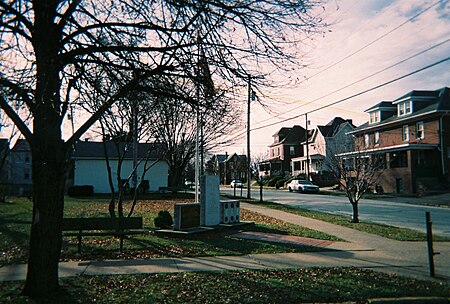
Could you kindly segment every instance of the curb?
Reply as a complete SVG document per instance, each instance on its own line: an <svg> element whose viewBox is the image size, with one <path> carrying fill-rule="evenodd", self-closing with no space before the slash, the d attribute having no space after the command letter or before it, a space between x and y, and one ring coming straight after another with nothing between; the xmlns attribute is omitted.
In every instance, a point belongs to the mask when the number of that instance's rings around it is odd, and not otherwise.
<svg viewBox="0 0 450 304"><path fill-rule="evenodd" d="M417 304L421 303L446 304L450 303L450 299L449 298L439 297L403 297L399 298L381 298L369 299L367 303L374 304L413 304L417 303Z"/></svg>

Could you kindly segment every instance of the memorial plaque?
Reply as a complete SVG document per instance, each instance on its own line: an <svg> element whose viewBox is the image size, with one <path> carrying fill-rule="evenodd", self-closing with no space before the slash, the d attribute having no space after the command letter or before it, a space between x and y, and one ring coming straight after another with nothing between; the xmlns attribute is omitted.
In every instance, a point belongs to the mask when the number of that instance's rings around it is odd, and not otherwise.
<svg viewBox="0 0 450 304"><path fill-rule="evenodd" d="M193 203L191 204L175 204L174 209L174 230L181 230L198 227L200 226L200 203Z"/></svg>

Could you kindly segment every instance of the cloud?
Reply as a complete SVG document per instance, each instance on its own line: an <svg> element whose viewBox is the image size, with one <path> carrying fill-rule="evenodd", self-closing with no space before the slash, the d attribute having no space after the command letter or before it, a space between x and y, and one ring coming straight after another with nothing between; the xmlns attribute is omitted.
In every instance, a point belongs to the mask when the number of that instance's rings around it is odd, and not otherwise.
<svg viewBox="0 0 450 304"><path fill-rule="evenodd" d="M444 44L383 72L306 106L298 107L362 79L446 40L450 35L450 8L449 1L444 1L423 13L413 20L408 20L434 3L436 1L409 0L384 1L374 0L356 1L345 0L337 2L339 9L334 1L329 3L326 22L331 23L331 32L324 37L314 40L315 47L311 49L305 61L311 63L307 69L303 69L300 74L294 75L301 79L305 76L310 78L294 89L284 91L284 96L279 96L280 100L289 101L288 105L281 105L277 110L292 111L282 117L291 117L355 94L419 69L449 56L450 52L450 41ZM347 118L353 118L358 124L368 119L363 111L382 100L393 100L412 90L419 89L436 89L450 85L450 61L412 76L327 109L310 114L313 124L325 124L337 115ZM253 133L253 138L260 143L265 140L269 146L272 139L268 134L272 134L279 128L300 123L304 126L304 117ZM258 117L261 124L273 122L277 119L267 120L268 116L255 110L254 117Z"/></svg>

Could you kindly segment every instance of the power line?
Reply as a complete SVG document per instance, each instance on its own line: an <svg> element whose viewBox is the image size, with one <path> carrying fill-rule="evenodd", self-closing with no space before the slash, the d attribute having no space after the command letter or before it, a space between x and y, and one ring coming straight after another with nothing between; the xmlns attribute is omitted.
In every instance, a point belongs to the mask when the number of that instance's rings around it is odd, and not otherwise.
<svg viewBox="0 0 450 304"><path fill-rule="evenodd" d="M341 59L327 67L314 74L310 77L308 77L300 82L298 83L300 84L328 70L358 53L372 45L388 35L402 27L413 20L419 16L432 8L444 0L439 0L410 18L391 30L382 35L378 37L374 40L358 49L357 50Z"/></svg>
<svg viewBox="0 0 450 304"><path fill-rule="evenodd" d="M339 100L312 110L277 122L254 128L250 131L254 131L268 127L281 123L295 119L308 114L316 112L325 108L327 108L343 102L348 100L359 96L375 90L408 77L443 63L450 60L450 57L447 57L431 64L401 76L388 81L357 93Z"/></svg>
<svg viewBox="0 0 450 304"><path fill-rule="evenodd" d="M450 60L450 56L434 63L421 68L414 71L393 79L373 87L360 92L339 100L330 104L325 105L307 112L302 113L298 115L276 122L265 125L251 129L251 131L256 131L268 127L292 120L311 113L316 112L323 109L343 102L356 97L367 93L387 85L408 77L428 69ZM243 136L245 132L239 132L231 138L230 137L229 141L235 140ZM443 43L446 41L442 42Z"/></svg>
<svg viewBox="0 0 450 304"><path fill-rule="evenodd" d="M282 113L285 114L293 111L315 102L319 100L341 91L349 87L368 79L379 74L388 70L405 62L421 55L425 53L443 45L450 42L450 38L445 40L425 49L406 58L389 66L371 74L351 83L329 93L293 108ZM282 115L280 114L267 119L265 120L276 118ZM258 124L265 121L261 121L256 124Z"/></svg>

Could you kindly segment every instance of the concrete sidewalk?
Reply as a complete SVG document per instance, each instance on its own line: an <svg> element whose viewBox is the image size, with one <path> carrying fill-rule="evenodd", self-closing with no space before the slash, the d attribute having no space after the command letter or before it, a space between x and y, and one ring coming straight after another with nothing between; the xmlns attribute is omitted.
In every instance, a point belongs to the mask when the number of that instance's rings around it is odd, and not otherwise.
<svg viewBox="0 0 450 304"><path fill-rule="evenodd" d="M347 242L322 242L303 240L308 245L324 248L323 251L315 252L299 253L261 254L254 255L187 258L167 258L124 260L87 261L60 262L60 277L87 275L170 273L254 269L267 269L294 268L318 266L327 267L340 267L351 266L426 279L430 279L429 275L427 251L425 242L402 242L390 240L359 231L280 211L250 204L242 203L240 207L250 210L288 222L337 236ZM435 256L436 274L439 279L450 281L450 242L444 243L435 243L435 251L439 251L440 255ZM19 280L24 280L26 275L26 264L0 267L0 281Z"/></svg>

